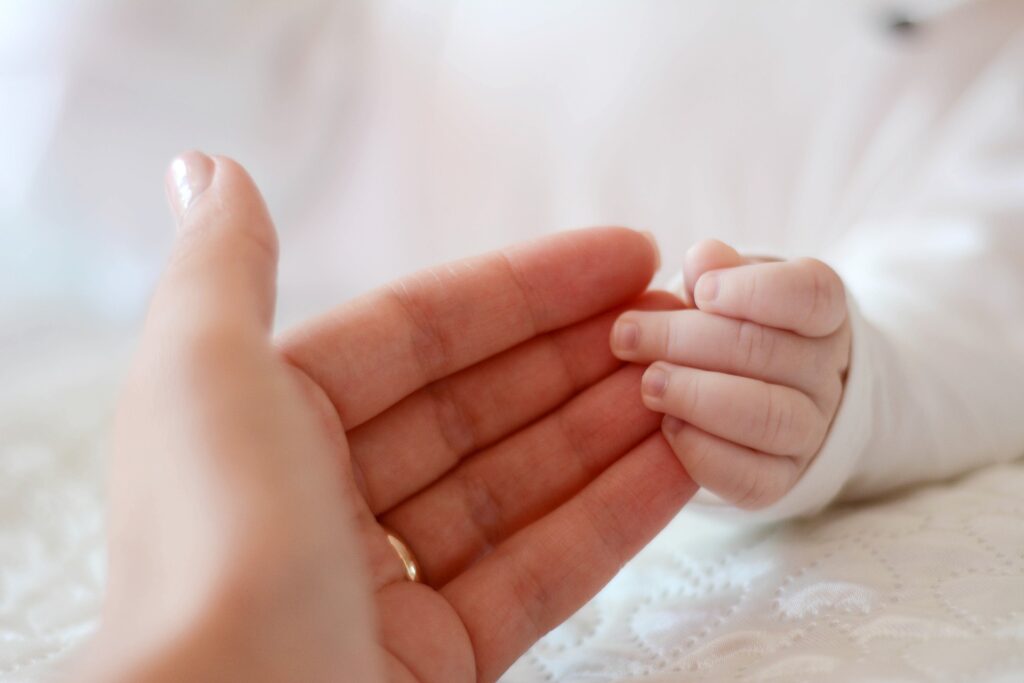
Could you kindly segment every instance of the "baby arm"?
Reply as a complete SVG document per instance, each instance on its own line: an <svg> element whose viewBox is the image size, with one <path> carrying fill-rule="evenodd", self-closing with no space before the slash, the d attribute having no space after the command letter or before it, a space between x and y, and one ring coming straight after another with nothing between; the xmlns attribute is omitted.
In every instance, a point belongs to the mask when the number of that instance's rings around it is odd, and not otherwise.
<svg viewBox="0 0 1024 683"><path fill-rule="evenodd" d="M831 268L817 260L770 261L763 259L746 259L722 242L704 241L688 251L684 271L692 308L668 312L632 311L621 316L612 333L612 349L623 360L650 365L642 381L643 400L650 409L664 414L663 433L682 463L696 482L728 502L747 509L763 508L782 498L794 485L821 448L839 406L850 356L851 338L843 283Z"/></svg>

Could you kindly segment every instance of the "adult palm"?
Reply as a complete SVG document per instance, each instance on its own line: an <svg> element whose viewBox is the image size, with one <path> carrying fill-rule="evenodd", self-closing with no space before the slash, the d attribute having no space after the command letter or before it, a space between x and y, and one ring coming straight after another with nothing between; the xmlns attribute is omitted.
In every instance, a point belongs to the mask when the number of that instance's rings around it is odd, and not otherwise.
<svg viewBox="0 0 1024 683"><path fill-rule="evenodd" d="M242 643L217 671L244 660L250 679L375 680L450 683L494 680L530 645L587 601L668 521L696 489L659 434L659 419L639 402L639 368L621 365L608 351L608 331L622 305L674 306L668 295L641 295L656 265L656 251L642 235L622 228L579 231L427 271L345 304L273 344L270 339L276 257L274 230L251 179L230 160L209 161L213 182L188 208L175 257L158 291L118 422L113 491L109 624L130 622L138 593L166 595L165 623L204 623L216 642ZM384 529L404 539L422 566L422 583L409 582ZM210 667L193 657L192 680L209 678ZM160 525L161 548L153 549L154 525Z"/></svg>

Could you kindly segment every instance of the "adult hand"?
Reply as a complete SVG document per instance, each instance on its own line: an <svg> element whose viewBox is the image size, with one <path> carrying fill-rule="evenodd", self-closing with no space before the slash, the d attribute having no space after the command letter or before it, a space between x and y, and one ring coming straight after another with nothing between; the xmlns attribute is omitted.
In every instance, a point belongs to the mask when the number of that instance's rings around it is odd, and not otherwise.
<svg viewBox="0 0 1024 683"><path fill-rule="evenodd" d="M109 585L102 625L77 680L415 681L452 683L495 679L528 647L597 592L681 507L696 488L658 432L659 418L639 400L640 368L620 364L606 344L617 310L640 295L656 266L656 249L639 233L621 229L581 231L433 269L359 298L273 344L271 340L277 246L273 228L258 192L244 170L228 159L186 153L171 166L180 233L171 262L157 290L117 416L111 474ZM385 527L404 539L421 565L423 583L407 581L403 564L386 538ZM668 295L647 295L640 307L674 306Z"/></svg>

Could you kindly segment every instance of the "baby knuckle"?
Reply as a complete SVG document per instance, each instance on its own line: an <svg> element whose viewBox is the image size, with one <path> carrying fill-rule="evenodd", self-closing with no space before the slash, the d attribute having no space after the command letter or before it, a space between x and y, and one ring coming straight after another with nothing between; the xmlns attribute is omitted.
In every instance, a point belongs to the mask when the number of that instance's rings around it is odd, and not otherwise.
<svg viewBox="0 0 1024 683"><path fill-rule="evenodd" d="M844 301L845 293L842 281L832 268L823 262L815 259L804 259L803 264L809 278L809 302L807 306L805 323L814 328L825 327L828 333L834 331L839 325L845 313L845 305Z"/></svg>
<svg viewBox="0 0 1024 683"><path fill-rule="evenodd" d="M752 472L748 471L743 474L738 476L734 489L730 497L735 506L745 509L750 509L757 504L752 503L760 496L760 485L755 475Z"/></svg>
<svg viewBox="0 0 1024 683"><path fill-rule="evenodd" d="M695 438L694 430L685 424L671 440L670 445L677 457L691 475L697 482L702 484L706 483L706 474L709 463L713 463L711 443L706 439Z"/></svg>
<svg viewBox="0 0 1024 683"><path fill-rule="evenodd" d="M780 388L768 384L766 404L759 418L759 440L767 448L775 450L791 431L793 420L793 411L791 402L787 400L785 396L780 395Z"/></svg>
<svg viewBox="0 0 1024 683"><path fill-rule="evenodd" d="M682 386L680 390L678 402L678 408L683 415L694 415L699 413L702 401L704 390L702 387L702 372L697 372L689 373L688 381L682 382Z"/></svg>
<svg viewBox="0 0 1024 683"><path fill-rule="evenodd" d="M754 275L754 276L743 279L740 299L745 310L752 311L757 309L760 285L760 275Z"/></svg>
<svg viewBox="0 0 1024 683"><path fill-rule="evenodd" d="M748 476L752 479L752 484L744 490L744 495L735 501L737 507L750 510L759 509L769 506L779 501L791 488L799 474L801 467L797 460L792 458L781 458L758 452L758 457L773 460L763 463L767 466L752 471Z"/></svg>
<svg viewBox="0 0 1024 683"><path fill-rule="evenodd" d="M673 316L661 324L661 331L657 336L660 346L658 352L667 357L674 357L681 352L686 341L683 329L682 321L679 317Z"/></svg>
<svg viewBox="0 0 1024 683"><path fill-rule="evenodd" d="M741 368L762 369L769 367L774 356L775 339L764 326L748 321L740 321L736 329L737 334L736 345L738 357L738 362Z"/></svg>
<svg viewBox="0 0 1024 683"><path fill-rule="evenodd" d="M763 472L759 472L753 469L749 469L741 477L737 483L737 487L733 497L733 502L738 508L750 510L761 508L769 504L779 496L775 494L773 482L763 476Z"/></svg>
<svg viewBox="0 0 1024 683"><path fill-rule="evenodd" d="M811 351L804 356L804 361L808 370L812 373L811 377L816 380L823 377L828 377L836 372L838 364L838 357L831 339L812 340Z"/></svg>
<svg viewBox="0 0 1024 683"><path fill-rule="evenodd" d="M815 408L807 412L814 415L804 420L794 435L794 442L792 452L797 456L802 457L814 455L820 448L826 437L831 421L822 411Z"/></svg>
<svg viewBox="0 0 1024 683"><path fill-rule="evenodd" d="M843 382L837 373L823 380L820 392L822 410L826 416L831 419L837 411L842 398L843 388Z"/></svg>

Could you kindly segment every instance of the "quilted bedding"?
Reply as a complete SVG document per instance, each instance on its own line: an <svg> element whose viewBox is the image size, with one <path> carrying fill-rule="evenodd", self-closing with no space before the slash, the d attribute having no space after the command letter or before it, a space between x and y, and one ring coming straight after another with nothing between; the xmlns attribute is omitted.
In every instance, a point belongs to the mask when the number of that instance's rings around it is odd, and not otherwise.
<svg viewBox="0 0 1024 683"><path fill-rule="evenodd" d="M636 681L1021 681L1024 671L1024 462L980 471L958 481L906 492L866 504L832 510L810 521L749 528L683 513L594 600L534 647L505 675L505 683ZM102 441L115 388L118 353L107 347L104 361L87 352L33 353L7 365L0 400L0 681L44 681L95 626L103 582Z"/></svg>

